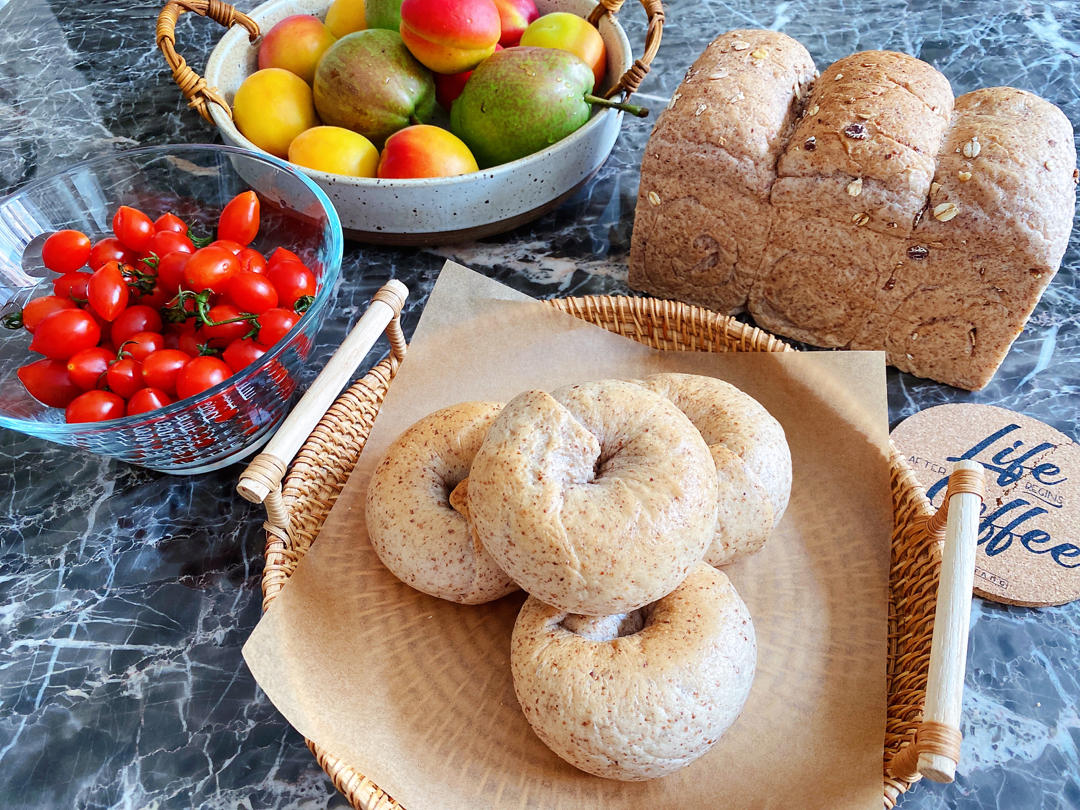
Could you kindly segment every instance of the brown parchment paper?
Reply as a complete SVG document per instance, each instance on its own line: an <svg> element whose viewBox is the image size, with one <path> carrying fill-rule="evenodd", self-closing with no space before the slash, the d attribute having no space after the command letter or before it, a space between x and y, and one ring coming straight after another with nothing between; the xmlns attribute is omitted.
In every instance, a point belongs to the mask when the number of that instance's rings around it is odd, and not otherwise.
<svg viewBox="0 0 1080 810"><path fill-rule="evenodd" d="M881 808L882 756L886 712L887 594L891 516L884 360L882 352L705 354L654 351L561 313L450 262L444 268L355 471L315 543L244 646L243 655L260 686L293 726L368 777L411 810L426 808ZM792 452L794 475L791 503L779 528L761 553L726 569L752 613L759 648L756 680L741 717L715 747L700 760L671 776L645 783L621 783L590 776L562 762L535 737L516 703L509 667L509 636L523 596L513 595L486 606L464 607L426 596L400 583L382 567L366 539L363 506L367 480L388 444L413 421L440 407L469 399L507 399L530 387L546 388L601 377L633 377L665 370L710 374L733 382L763 403L784 426Z"/></svg>

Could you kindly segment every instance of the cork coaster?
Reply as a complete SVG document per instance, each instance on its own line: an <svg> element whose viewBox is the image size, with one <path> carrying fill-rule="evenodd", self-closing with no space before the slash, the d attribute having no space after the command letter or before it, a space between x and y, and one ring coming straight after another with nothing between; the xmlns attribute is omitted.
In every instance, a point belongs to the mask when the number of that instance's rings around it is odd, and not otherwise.
<svg viewBox="0 0 1080 810"><path fill-rule="evenodd" d="M1080 597L1080 446L1060 432L1039 421L1002 408L973 404L951 404L927 408L899 424L890 436L908 462L935 508L940 507L947 484L947 476L955 461L968 458L982 464L986 471L986 498L980 518L974 592L981 596L1002 603L1032 606L1060 605Z"/></svg>

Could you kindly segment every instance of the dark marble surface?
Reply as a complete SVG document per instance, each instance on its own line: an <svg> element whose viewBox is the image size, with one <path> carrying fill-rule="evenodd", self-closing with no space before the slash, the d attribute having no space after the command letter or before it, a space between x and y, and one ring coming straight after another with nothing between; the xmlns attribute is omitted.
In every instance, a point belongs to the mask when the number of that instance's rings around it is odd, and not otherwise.
<svg viewBox="0 0 1080 810"><path fill-rule="evenodd" d="M233 494L238 466L192 479L171 478L4 431L0 444L0 807L344 807L305 746L256 687L240 657L240 647L259 617L263 537L258 511ZM153 43L156 5L105 0L82 2L0 0L0 193L87 156L140 144L216 140L215 132L185 108ZM1048 3L851 0L847 2L672 0L661 53L643 87L643 101L660 109L695 56L713 36L733 27L779 27L804 42L821 66L856 49L901 49L930 61L946 74L957 93L1005 82L1042 94L1080 123L1080 7L1072 0ZM965 708L963 761L955 785L918 784L900 803L905 808L1080 808L1080 679L1080 605L1034 611L974 601ZM622 292L640 157L651 124L628 120L613 154L596 178L558 211L512 233L471 245L419 251L347 246L343 276L317 358L320 365L376 287L393 275L414 289L407 320L411 326L445 256L538 296ZM890 418L895 422L923 407L943 402L989 402L1024 411L1077 438L1080 376L1080 231L1061 270L991 386L975 395L889 371ZM187 14L178 26L179 49L200 68L220 30ZM634 43L643 41L643 14L630 2L622 15Z"/></svg>

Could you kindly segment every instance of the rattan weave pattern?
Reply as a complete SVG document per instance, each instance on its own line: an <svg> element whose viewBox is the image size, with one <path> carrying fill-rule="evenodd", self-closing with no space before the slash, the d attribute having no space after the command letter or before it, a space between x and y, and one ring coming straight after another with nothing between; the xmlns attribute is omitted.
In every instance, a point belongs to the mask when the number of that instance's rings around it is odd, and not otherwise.
<svg viewBox="0 0 1080 810"><path fill-rule="evenodd" d="M913 742L921 722L933 628L941 544L924 530L932 511L924 493L895 446L891 453L891 489L895 516L890 577L888 657L888 710L884 748L883 806L889 809L919 776L914 772ZM398 366L397 358L387 357L353 385L332 406L295 459L284 482L281 496L291 518L288 531L267 522L267 541L263 579L264 610L277 595L313 542L354 466ZM650 298L589 296L544 302L560 310L655 348L690 351L794 351L785 342L767 333L702 308ZM369 779L307 740L310 748L339 791L359 810L396 810L401 807ZM909 756L894 757L907 747Z"/></svg>

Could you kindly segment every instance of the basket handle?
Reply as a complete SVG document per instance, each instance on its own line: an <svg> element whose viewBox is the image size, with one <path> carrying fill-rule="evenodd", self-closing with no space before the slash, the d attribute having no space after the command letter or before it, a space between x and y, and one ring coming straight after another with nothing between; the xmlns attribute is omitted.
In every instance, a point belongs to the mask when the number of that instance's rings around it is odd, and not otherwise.
<svg viewBox="0 0 1080 810"><path fill-rule="evenodd" d="M250 41L254 42L260 34L259 26L253 19L222 0L169 0L158 16L156 27L156 42L171 70L173 78L188 102L190 107L196 109L207 122L213 123L208 106L209 101L217 104L232 119L232 112L225 98L214 88L208 86L204 78L194 71L175 50L175 26L181 14L190 11L209 18L228 28L235 24L241 24L248 32Z"/></svg>
<svg viewBox="0 0 1080 810"><path fill-rule="evenodd" d="M648 19L648 25L643 53L621 77L618 81L603 97L609 99L622 92L626 101L637 90L647 74L660 46L665 18L662 0L640 0ZM597 27L601 18L606 14L614 18L626 0L599 0L587 19L590 24Z"/></svg>
<svg viewBox="0 0 1080 810"><path fill-rule="evenodd" d="M156 42L171 70L175 81L192 108L196 109L205 120L213 124L207 102L216 103L232 119L232 111L227 101L217 90L208 86L205 80L191 68L175 49L175 25L180 15L188 11L207 17L228 28L235 24L243 25L248 30L250 42L254 42L260 34L259 26L253 19L222 0L169 0L158 16L156 28ZM648 18L648 24L643 53L604 96L609 99L622 92L626 100L637 91L648 72L660 46L665 16L662 0L640 0ZM614 18L626 0L600 0L587 19L595 28L605 13Z"/></svg>
<svg viewBox="0 0 1080 810"><path fill-rule="evenodd" d="M265 503L270 523L288 533L290 520L281 495L280 485L287 467L384 330L389 338L392 353L398 360L403 359L406 351L406 342L400 326L400 314L409 291L400 281L391 280L376 292L368 308L260 454L253 459L239 479L237 490L242 497L253 503Z"/></svg>
<svg viewBox="0 0 1080 810"><path fill-rule="evenodd" d="M944 538L923 718L914 743L901 750L889 763L888 773L895 778L912 781L921 775L937 782L952 782L959 759L962 738L960 726L980 508L984 498L984 477L982 465L969 460L961 460L953 468L943 504L926 522L926 531L932 538Z"/></svg>

